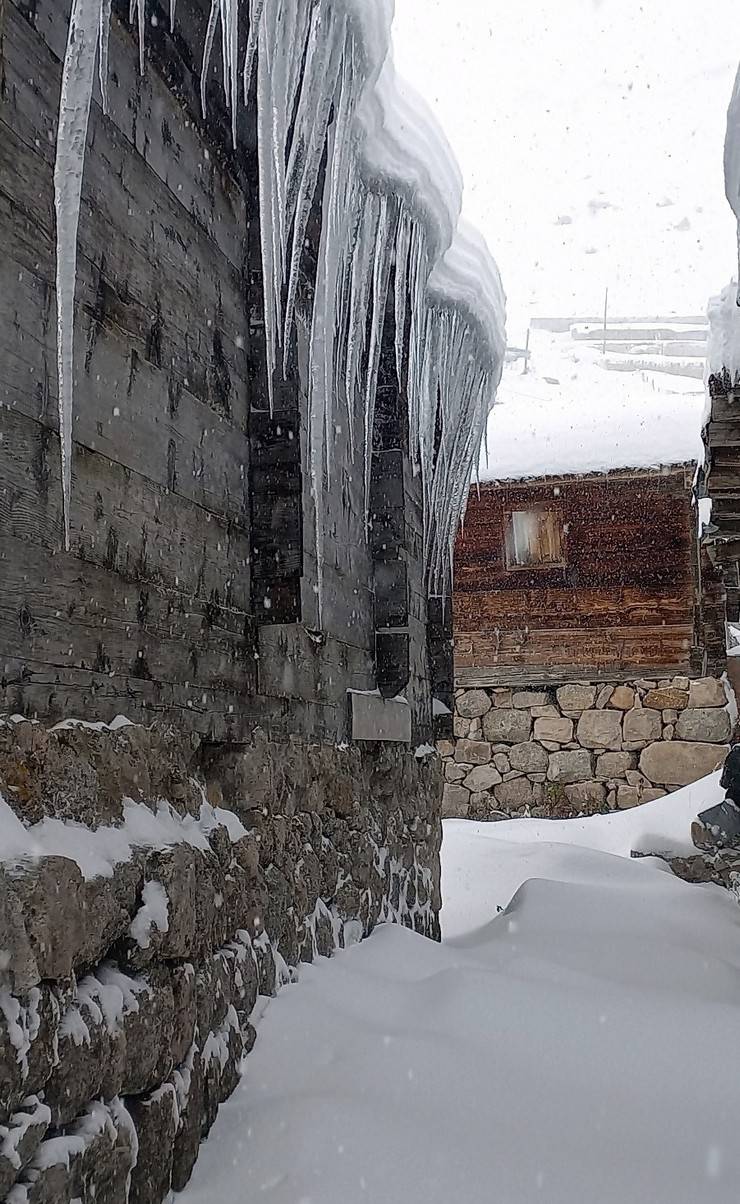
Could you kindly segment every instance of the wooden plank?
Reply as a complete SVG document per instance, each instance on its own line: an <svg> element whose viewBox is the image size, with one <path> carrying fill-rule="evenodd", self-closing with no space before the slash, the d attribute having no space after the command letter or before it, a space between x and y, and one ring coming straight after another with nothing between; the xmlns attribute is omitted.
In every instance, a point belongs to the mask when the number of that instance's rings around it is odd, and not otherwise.
<svg viewBox="0 0 740 1204"><path fill-rule="evenodd" d="M601 668L594 666L574 666L567 664L554 665L546 668L526 666L505 666L501 667L481 665L472 668L464 667L456 668L455 681L456 688L470 689L475 688L517 687L521 688L564 684L570 682L618 683L633 680L637 676L644 676L651 680L659 680L677 675L702 676L702 671L690 672L682 662L651 667L649 673L636 670L634 666Z"/></svg>
<svg viewBox="0 0 740 1204"><path fill-rule="evenodd" d="M46 550L6 535L0 535L0 560L3 566L3 588L0 592L0 659L5 676L23 675L25 662L47 666L56 676L77 669L180 685L188 683L193 691L217 690L239 695L255 692L254 637L247 619L235 611L213 610L197 599L169 594L121 580L111 570L84 563L63 552L50 558Z"/></svg>
<svg viewBox="0 0 740 1204"><path fill-rule="evenodd" d="M112 571L128 581L202 599L203 603L248 612L250 599L249 578L250 543L247 531L149 481L146 477L113 463L98 453L79 448L73 463L71 548L74 556ZM0 532L57 553L62 545L62 529L59 442L49 429L13 409L0 409L0 456L4 482L0 495Z"/></svg>

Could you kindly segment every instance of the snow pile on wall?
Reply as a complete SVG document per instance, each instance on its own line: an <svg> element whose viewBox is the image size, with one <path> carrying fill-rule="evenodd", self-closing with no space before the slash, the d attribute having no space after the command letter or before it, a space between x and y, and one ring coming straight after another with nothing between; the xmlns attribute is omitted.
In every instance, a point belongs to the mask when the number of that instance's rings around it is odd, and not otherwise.
<svg viewBox="0 0 740 1204"><path fill-rule="evenodd" d="M720 295L711 299L708 306L710 329L707 358L708 375L722 376L725 369L733 381L740 378L740 308L737 303L737 286L733 283L725 287Z"/></svg>
<svg viewBox="0 0 740 1204"><path fill-rule="evenodd" d="M364 459L368 491L375 393L384 320L389 307L395 318L397 371L409 398L411 458L424 475L426 559L432 585L443 585L450 571L452 546L472 467L500 378L504 348L504 297L498 272L481 237L460 224L462 181L449 145L421 100L397 79L389 49L393 0L294 0L289 17L282 5L249 0L249 34L239 81L238 34L247 0L213 0L203 50L203 82L220 21L224 91L236 143L238 105L246 102L256 64L261 226L269 389L287 371L309 223L318 187L323 189L315 287L310 318L309 437L312 487L316 503L316 554L322 563L324 492L331 484L334 426L346 420L353 450ZM73 347L72 342L76 244L86 133L98 46L104 104L110 0L74 0L63 74L56 158L58 361L66 540L69 545ZM131 14L138 13L140 54L144 39L143 0L137 0ZM354 430L356 413L363 414L362 430Z"/></svg>

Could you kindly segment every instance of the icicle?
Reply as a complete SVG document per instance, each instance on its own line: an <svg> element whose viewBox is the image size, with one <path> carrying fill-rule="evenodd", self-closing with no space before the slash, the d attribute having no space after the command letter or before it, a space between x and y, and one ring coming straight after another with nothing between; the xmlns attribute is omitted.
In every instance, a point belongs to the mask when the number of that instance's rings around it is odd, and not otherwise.
<svg viewBox="0 0 740 1204"><path fill-rule="evenodd" d="M207 75L215 36L216 26L220 11L220 0L212 0L205 34L200 81L201 112L205 119L207 113ZM132 2L141 4L144 0L132 0Z"/></svg>
<svg viewBox="0 0 740 1204"><path fill-rule="evenodd" d="M54 173L56 225L56 279L58 398L60 432L65 550L70 549L70 523L74 345L74 307L77 255L77 239L87 132L101 22L101 0L74 0L70 20L62 77Z"/></svg>
<svg viewBox="0 0 740 1204"><path fill-rule="evenodd" d="M170 28L170 34L174 33L175 20L176 6L176 0L169 0Z"/></svg>
<svg viewBox="0 0 740 1204"><path fill-rule="evenodd" d="M145 6L146 0L130 0L129 15L129 20L133 25L134 17L137 16L138 34L139 65L140 75L144 74L145 21Z"/></svg>
<svg viewBox="0 0 740 1204"><path fill-rule="evenodd" d="M254 63L258 42L259 32L265 0L251 0L250 10L249 25L243 72L243 96L244 104L247 105L254 67Z"/></svg>
<svg viewBox="0 0 740 1204"><path fill-rule="evenodd" d="M108 105L108 55L112 5L112 0L101 0L99 24L99 81L101 96L102 112L107 115L109 110Z"/></svg>

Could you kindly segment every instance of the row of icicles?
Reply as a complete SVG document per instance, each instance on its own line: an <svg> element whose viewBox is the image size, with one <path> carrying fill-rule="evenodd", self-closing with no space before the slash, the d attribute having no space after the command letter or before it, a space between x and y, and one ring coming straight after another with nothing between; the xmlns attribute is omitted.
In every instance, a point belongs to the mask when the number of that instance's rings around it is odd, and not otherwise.
<svg viewBox="0 0 740 1204"><path fill-rule="evenodd" d="M390 181L368 183L363 174L356 119L365 83L362 48L347 16L335 0L249 0L249 29L242 63L238 61L239 0L213 0L202 53L201 98L205 116L207 72L220 23L224 91L236 145L238 100L246 105L256 64L260 211L268 381L271 396L274 377L286 373L288 349L296 322L300 279L309 221L317 188L323 186L321 224L312 312L301 316L307 326L310 352L308 445L319 581L319 616L322 610L326 493L332 482L334 431L346 423L353 458L361 455L368 508L375 396L388 294L392 277L397 374L408 396L410 447L414 470L422 474L425 517L425 559L430 590L444 594L450 587L453 542L503 362L503 334L493 349L460 305L430 301L426 287L435 264L424 222ZM69 549L73 394L73 337L77 239L87 131L97 58L102 108L107 113L108 45L112 0L73 0L62 82L54 178L57 225L57 282L59 410L62 456L65 548ZM132 0L130 17L138 26L140 70L144 70L145 0ZM176 0L170 0L170 25L174 28Z"/></svg>

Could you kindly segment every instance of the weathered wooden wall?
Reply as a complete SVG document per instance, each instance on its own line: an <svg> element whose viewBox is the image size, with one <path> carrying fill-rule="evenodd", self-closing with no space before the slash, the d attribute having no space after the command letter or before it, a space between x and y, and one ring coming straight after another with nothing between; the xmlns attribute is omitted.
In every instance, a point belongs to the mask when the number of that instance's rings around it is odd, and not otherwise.
<svg viewBox="0 0 740 1204"><path fill-rule="evenodd" d="M232 151L217 46L208 82L208 120L200 114L199 73L208 8L204 0L178 0L176 34L169 35L169 11L148 3L146 71L139 76L136 38L122 4L116 3L110 43L110 116L93 101L83 186L75 324L75 406L70 553L63 552L57 404L53 166L61 73L70 0L6 1L0 117L0 637L0 709L51 718L72 715L108 720L121 711L138 720L166 715L214 740L245 738L256 723L281 731L344 740L348 730L347 690L375 688L374 569L367 535L364 470L350 458L344 434L338 432L324 570L324 612L319 624L312 504L306 467L306 347L296 346L292 379L276 393L276 412L269 416L262 335L254 105L240 113L239 151ZM417 736L429 734L430 711L420 530L420 484L407 471L406 540L415 575L409 624L410 696Z"/></svg>
<svg viewBox="0 0 740 1204"><path fill-rule="evenodd" d="M704 486L712 504L711 522L712 528L705 541L706 549L722 574L727 596L727 618L734 623L740 622L740 409L738 402L740 386L731 380L726 369L722 375L712 374L708 381L711 409L709 420L703 432L706 454Z"/></svg>
<svg viewBox="0 0 740 1204"><path fill-rule="evenodd" d="M702 669L695 522L691 496L692 468L665 471L603 474L579 478L552 478L544 482L482 485L479 499L472 490L464 529L457 542L454 608L456 680L458 685L568 680L614 680L636 674L651 677ZM527 509L543 503L557 512L564 523L565 566L507 570L504 545L504 514L509 509Z"/></svg>

